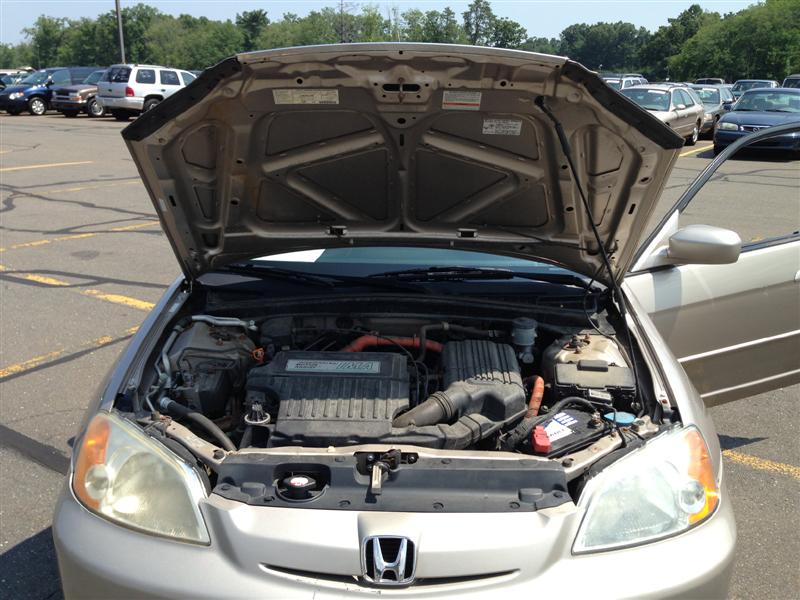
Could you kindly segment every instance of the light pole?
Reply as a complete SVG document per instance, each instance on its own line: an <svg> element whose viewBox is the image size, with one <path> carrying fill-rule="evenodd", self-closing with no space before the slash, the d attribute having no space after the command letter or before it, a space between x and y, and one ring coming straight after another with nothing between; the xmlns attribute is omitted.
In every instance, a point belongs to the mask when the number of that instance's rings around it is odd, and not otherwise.
<svg viewBox="0 0 800 600"><path fill-rule="evenodd" d="M124 40L122 20L120 4L120 0L115 0L117 21L118 26L119 40L121 63L126 63L125 51L124 44Z"/></svg>

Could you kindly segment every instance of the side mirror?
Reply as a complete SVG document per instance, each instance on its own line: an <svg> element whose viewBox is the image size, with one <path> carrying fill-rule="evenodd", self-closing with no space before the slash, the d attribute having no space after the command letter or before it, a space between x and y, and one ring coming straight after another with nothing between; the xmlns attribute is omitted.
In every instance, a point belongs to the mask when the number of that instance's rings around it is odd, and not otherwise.
<svg viewBox="0 0 800 600"><path fill-rule="evenodd" d="M47 87L51 87L54 83L52 80L48 79L45 84Z"/></svg>
<svg viewBox="0 0 800 600"><path fill-rule="evenodd" d="M742 242L740 236L734 231L707 225L689 225L680 229L670 236L666 250L666 258L668 263L675 264L724 264L735 263L740 255Z"/></svg>
<svg viewBox="0 0 800 600"><path fill-rule="evenodd" d="M684 104L676 104L675 106L675 110L681 110L686 109L686 105Z"/></svg>

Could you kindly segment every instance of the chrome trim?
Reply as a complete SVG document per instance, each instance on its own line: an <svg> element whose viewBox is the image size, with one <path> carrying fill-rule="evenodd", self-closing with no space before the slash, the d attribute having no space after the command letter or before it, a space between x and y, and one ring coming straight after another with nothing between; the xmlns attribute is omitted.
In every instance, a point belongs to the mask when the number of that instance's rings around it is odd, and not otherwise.
<svg viewBox="0 0 800 600"><path fill-rule="evenodd" d="M361 545L362 571L364 581L377 586L384 586L389 587L410 585L414 582L416 571L416 545L408 538L403 536L383 535L377 535L364 538ZM380 545L381 540L399 540L400 544L396 555L393 560L387 561L383 554L383 550ZM372 546L372 566L371 573L368 567L368 549L370 542ZM406 566L409 551L412 552L411 561L411 573L406 575ZM391 573L395 578L386 578Z"/></svg>

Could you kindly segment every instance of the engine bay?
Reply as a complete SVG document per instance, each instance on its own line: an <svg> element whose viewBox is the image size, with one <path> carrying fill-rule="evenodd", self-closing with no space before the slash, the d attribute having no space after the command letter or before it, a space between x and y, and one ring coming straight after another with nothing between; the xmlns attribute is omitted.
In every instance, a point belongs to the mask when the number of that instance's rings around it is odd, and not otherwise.
<svg viewBox="0 0 800 600"><path fill-rule="evenodd" d="M341 508L330 495L322 501L323 491L335 485L340 502L367 510L377 508L365 498L378 498L385 486L403 482L417 490L415 510L429 510L444 485L451 500L463 495L463 506L474 504L476 486L496 492L481 499L487 510L504 510L517 505L530 509L565 502L598 460L637 446L661 430L662 408L653 400L647 373L636 373L630 348L623 345L606 319L602 328L587 328L585 319L504 314L489 318L384 312L316 312L307 308L295 314L228 316L195 313L175 321L146 365L138 392L141 399L140 422L156 425L163 438L191 453L215 492L243 502L313 502L320 507ZM536 492L521 499L534 471ZM453 456L473 459L454 469ZM489 477L477 484L479 471Z"/></svg>

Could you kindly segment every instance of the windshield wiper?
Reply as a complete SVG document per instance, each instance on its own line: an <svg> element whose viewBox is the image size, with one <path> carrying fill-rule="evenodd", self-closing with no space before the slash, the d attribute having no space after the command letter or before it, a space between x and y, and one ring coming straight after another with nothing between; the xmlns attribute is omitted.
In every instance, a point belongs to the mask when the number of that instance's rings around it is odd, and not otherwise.
<svg viewBox="0 0 800 600"><path fill-rule="evenodd" d="M766 112L774 112L789 113L793 113L797 111L786 109L782 109L776 108L774 109L767 109Z"/></svg>
<svg viewBox="0 0 800 600"><path fill-rule="evenodd" d="M418 293L427 293L426 289L416 286L409 286L399 282L389 281L377 281L371 280L366 277L326 274L317 274L260 264L256 262L248 262L244 263L236 263L226 266L225 269L234 272L251 275L261 278L268 278L301 283L328 288L334 288L342 284L352 286L361 285L371 287L378 287L404 291L410 291Z"/></svg>
<svg viewBox="0 0 800 600"><path fill-rule="evenodd" d="M369 278L383 278L404 281L454 281L477 280L507 280L518 278L548 283L557 283L575 286L585 290L588 284L584 279L576 275L555 273L528 273L499 268L451 266L436 266L383 272L369 275Z"/></svg>

